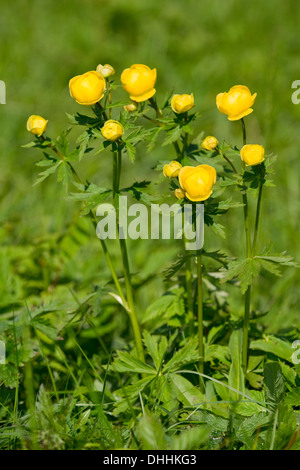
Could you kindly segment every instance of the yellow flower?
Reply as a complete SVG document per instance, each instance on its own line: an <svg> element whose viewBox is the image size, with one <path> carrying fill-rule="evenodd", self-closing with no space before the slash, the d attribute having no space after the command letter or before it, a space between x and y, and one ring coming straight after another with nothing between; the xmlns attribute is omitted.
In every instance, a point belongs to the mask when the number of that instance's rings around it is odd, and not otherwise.
<svg viewBox="0 0 300 470"><path fill-rule="evenodd" d="M110 76L115 74L115 71L113 67L109 64L104 64L106 65L99 64L96 69L96 71L102 75L102 76L106 78Z"/></svg>
<svg viewBox="0 0 300 470"><path fill-rule="evenodd" d="M246 166L252 166L257 165L263 162L265 158L264 159L265 150L263 146L261 145L246 145L242 147L240 154L241 154L241 158L246 164Z"/></svg>
<svg viewBox="0 0 300 470"><path fill-rule="evenodd" d="M106 139L110 141L114 141L121 137L123 135L124 131L122 124L117 121L113 120L107 120L101 130L102 136Z"/></svg>
<svg viewBox="0 0 300 470"><path fill-rule="evenodd" d="M145 101L153 96L156 92L154 87L156 82L157 74L156 69L151 70L148 66L140 64L135 64L130 67L124 70L121 75L121 81L123 85L124 90L129 93L130 97L133 101L140 102Z"/></svg>
<svg viewBox="0 0 300 470"><path fill-rule="evenodd" d="M189 96L189 94L181 94L183 95L175 94L172 98L171 103L171 107L174 112L178 114L180 114L189 111L194 105L194 96L192 92Z"/></svg>
<svg viewBox="0 0 300 470"><path fill-rule="evenodd" d="M124 106L125 111L132 112L136 111L138 107L138 103L134 101L133 101L129 104Z"/></svg>
<svg viewBox="0 0 300 470"><path fill-rule="evenodd" d="M202 148L206 150L213 150L217 147L219 142L218 141L215 137L211 136L207 136L203 141L201 145Z"/></svg>
<svg viewBox="0 0 300 470"><path fill-rule="evenodd" d="M216 98L216 102L218 110L222 113L228 115L228 120L233 121L238 120L250 114L254 110L250 107L253 105L257 95L257 93L252 95L248 87L240 85L236 85L230 89L228 93L227 92L218 94Z"/></svg>
<svg viewBox="0 0 300 470"><path fill-rule="evenodd" d="M33 134L38 136L39 138L45 131L47 126L48 120L46 120L42 117L38 115L32 115L28 118L27 123L27 130Z"/></svg>
<svg viewBox="0 0 300 470"><path fill-rule="evenodd" d="M185 192L186 197L192 201L203 201L209 198L212 193L212 188L216 180L216 170L212 167L206 164L202 164L195 167L190 166L186 166L181 169L179 173L179 182L181 187Z"/></svg>
<svg viewBox="0 0 300 470"><path fill-rule="evenodd" d="M183 190L179 188L177 189L175 189L174 194L177 199L181 199L185 198L185 194Z"/></svg>
<svg viewBox="0 0 300 470"><path fill-rule="evenodd" d="M97 71L89 71L89 72L73 77L69 82L69 87L71 96L80 104L85 105L92 105L98 102L103 97L105 89L105 80L103 76Z"/></svg>
<svg viewBox="0 0 300 470"><path fill-rule="evenodd" d="M165 176L169 178L176 177L177 177L182 166L178 161L172 161L168 164L164 165L163 170L164 177Z"/></svg>

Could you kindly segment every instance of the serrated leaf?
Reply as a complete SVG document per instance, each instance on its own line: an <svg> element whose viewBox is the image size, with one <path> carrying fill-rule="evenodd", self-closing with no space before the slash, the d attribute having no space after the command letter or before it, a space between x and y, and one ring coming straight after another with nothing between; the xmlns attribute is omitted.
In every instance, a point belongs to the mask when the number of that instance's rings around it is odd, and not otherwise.
<svg viewBox="0 0 300 470"><path fill-rule="evenodd" d="M155 369L142 362L127 352L123 351L118 351L118 356L113 365L113 369L119 372L129 372L155 375L156 373Z"/></svg>
<svg viewBox="0 0 300 470"><path fill-rule="evenodd" d="M283 399L285 394L285 386L280 366L278 362L270 362L265 365L264 372L264 381L265 401L267 406L270 410L275 411Z"/></svg>

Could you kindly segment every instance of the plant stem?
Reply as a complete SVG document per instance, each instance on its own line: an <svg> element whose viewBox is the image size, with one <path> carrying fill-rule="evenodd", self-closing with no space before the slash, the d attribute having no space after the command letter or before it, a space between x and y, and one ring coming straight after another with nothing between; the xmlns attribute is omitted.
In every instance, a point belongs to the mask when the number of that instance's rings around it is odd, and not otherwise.
<svg viewBox="0 0 300 470"><path fill-rule="evenodd" d="M198 311L198 338L199 360L199 371L202 375L204 372L204 354L203 331L203 302L202 279L202 269L201 250L198 250L197 255L197 289ZM200 389L203 394L204 392L204 387L203 378L199 375L200 385Z"/></svg>
<svg viewBox="0 0 300 470"><path fill-rule="evenodd" d="M187 252L186 248L185 251L185 258L186 256L185 265L185 279L186 283L187 305L187 315L189 327L189 333L192 337L194 334L194 314L193 291L193 279L192 274L191 259ZM184 238L184 248L186 244L186 241Z"/></svg>
<svg viewBox="0 0 300 470"><path fill-rule="evenodd" d="M160 118L164 115L163 114L161 110L159 108L157 104L155 99L152 96L149 100L156 112L157 117Z"/></svg>
<svg viewBox="0 0 300 470"><path fill-rule="evenodd" d="M132 327L136 345L138 357L142 362L145 362L145 359L142 341L140 328L135 307L133 292L127 248L125 239L121 238L118 235L121 252L123 267L124 271L125 285L128 304L129 308L128 312ZM117 214L117 227L119 218L118 214L119 208L119 188L121 172L122 152L119 148L116 158L116 164L113 168L113 186L116 190L114 200Z"/></svg>
<svg viewBox="0 0 300 470"><path fill-rule="evenodd" d="M242 365L245 376L247 372L248 356L248 346L249 324L250 319L251 299L251 286L248 286L245 296L244 318L243 323L243 338L242 361ZM251 256L251 245L250 228L249 213L248 200L246 190L244 187L242 196L244 207L244 218L246 241L246 249L247 257L250 258ZM243 145L246 145L246 128L245 123L243 117L241 120L243 135ZM245 169L245 165L243 162L243 170Z"/></svg>
<svg viewBox="0 0 300 470"><path fill-rule="evenodd" d="M260 163L259 167L260 171L260 176L259 189L257 202L256 213L255 224L253 240L252 245L252 256L254 256L255 252L256 245L258 233L259 222L260 214L261 203L262 193L264 180L262 166Z"/></svg>

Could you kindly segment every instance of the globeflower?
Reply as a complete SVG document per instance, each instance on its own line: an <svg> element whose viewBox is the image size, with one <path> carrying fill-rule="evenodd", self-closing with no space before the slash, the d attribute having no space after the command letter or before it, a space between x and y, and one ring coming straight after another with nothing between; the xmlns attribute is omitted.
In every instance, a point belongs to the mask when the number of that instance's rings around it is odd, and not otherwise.
<svg viewBox="0 0 300 470"><path fill-rule="evenodd" d="M44 133L47 127L48 120L46 120L42 117L38 115L32 115L28 118L27 123L27 130L33 134L38 136L39 137Z"/></svg>
<svg viewBox="0 0 300 470"><path fill-rule="evenodd" d="M69 87L71 96L75 99L77 103L84 105L92 105L98 102L103 97L106 85L104 77L100 73L96 71L90 71L80 75L76 76L72 78L69 82Z"/></svg>
<svg viewBox="0 0 300 470"><path fill-rule="evenodd" d="M176 190L175 188L174 194L176 198L180 200L181 199L185 198L185 194L183 190L181 188L177 188Z"/></svg>
<svg viewBox="0 0 300 470"><path fill-rule="evenodd" d="M184 113L188 111L192 108L194 107L194 96L192 92L189 96L189 94L181 94L183 95L176 94L172 97L171 102L171 107L174 112L178 114Z"/></svg>
<svg viewBox="0 0 300 470"><path fill-rule="evenodd" d="M172 161L168 164L164 165L163 170L164 177L165 176L169 178L177 177L182 166L178 161Z"/></svg>
<svg viewBox="0 0 300 470"><path fill-rule="evenodd" d="M252 95L248 87L240 85L236 85L229 90L229 92L219 93L216 98L216 102L218 110L222 113L227 115L229 120L232 121L239 120L253 112L253 109L250 107L254 104L257 94L257 93Z"/></svg>
<svg viewBox="0 0 300 470"><path fill-rule="evenodd" d="M108 120L101 129L101 133L104 138L110 141L114 141L118 139L123 135L124 131L124 129L121 123L117 121L113 120Z"/></svg>
<svg viewBox="0 0 300 470"><path fill-rule="evenodd" d="M156 82L157 77L157 73L156 69L151 70L148 66L141 64L135 64L130 67L124 70L121 75L121 81L123 85L124 90L129 93L130 97L133 101L140 102L145 101L153 96L156 92L154 87Z"/></svg>
<svg viewBox="0 0 300 470"><path fill-rule="evenodd" d="M263 162L264 160L265 150L263 146L255 144L255 145L248 144L243 146L240 153L242 161L246 162L246 166L254 166L259 164Z"/></svg>
<svg viewBox="0 0 300 470"><path fill-rule="evenodd" d="M213 150L217 147L219 142L218 141L215 137L211 136L207 136L202 142L201 147L206 150Z"/></svg>
<svg viewBox="0 0 300 470"><path fill-rule="evenodd" d="M109 64L104 64L106 65L99 64L96 69L97 72L101 74L104 78L108 78L110 76L115 74L115 71L113 67Z"/></svg>
<svg viewBox="0 0 300 470"><path fill-rule="evenodd" d="M203 201L209 198L212 193L212 188L216 180L216 170L211 166L206 164L202 164L195 167L190 166L186 166L181 169L178 176L180 185L182 189L185 193L186 197L192 201Z"/></svg>

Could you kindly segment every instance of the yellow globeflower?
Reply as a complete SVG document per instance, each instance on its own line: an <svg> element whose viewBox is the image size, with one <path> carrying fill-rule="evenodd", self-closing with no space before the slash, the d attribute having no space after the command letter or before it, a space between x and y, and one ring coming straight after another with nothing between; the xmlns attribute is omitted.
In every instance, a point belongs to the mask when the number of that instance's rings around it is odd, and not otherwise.
<svg viewBox="0 0 300 470"><path fill-rule="evenodd" d="M141 102L145 101L153 96L156 92L154 87L156 82L157 77L157 73L156 69L151 70L148 66L141 64L135 64L130 67L124 70L121 75L121 81L123 85L124 90L128 92L132 100L137 102Z"/></svg>
<svg viewBox="0 0 300 470"><path fill-rule="evenodd" d="M45 131L47 126L48 120L46 120L42 117L38 115L32 115L28 118L27 123L27 130L33 134L38 136L39 138Z"/></svg>
<svg viewBox="0 0 300 470"><path fill-rule="evenodd" d="M80 104L85 105L92 105L98 102L103 97L106 85L104 77L100 73L96 71L89 71L89 72L73 77L69 82L69 87L71 96Z"/></svg>
<svg viewBox="0 0 300 470"><path fill-rule="evenodd" d="M179 182L181 187L185 192L186 197L192 201L203 201L209 198L212 193L212 188L216 180L216 170L212 167L206 164L202 164L195 167L190 166L186 166L181 169L179 173Z"/></svg>
<svg viewBox="0 0 300 470"><path fill-rule="evenodd" d="M185 194L183 190L179 188L177 188L176 190L175 188L174 194L177 199L181 199L185 198Z"/></svg>
<svg viewBox="0 0 300 470"><path fill-rule="evenodd" d="M248 145L243 146L240 153L241 154L241 158L246 164L246 166L252 166L257 165L263 162L264 160L265 150L263 146L261 145L256 145L258 144L252 145L248 144Z"/></svg>
<svg viewBox="0 0 300 470"><path fill-rule="evenodd" d="M178 161L172 161L168 164L164 165L163 170L164 177L165 176L169 178L176 177L177 177L182 166Z"/></svg>
<svg viewBox="0 0 300 470"><path fill-rule="evenodd" d="M181 94L183 95L175 94L172 98L171 103L171 107L174 112L178 114L180 114L189 111L194 105L194 96L192 92L189 96L189 94Z"/></svg>
<svg viewBox="0 0 300 470"><path fill-rule="evenodd" d="M113 67L109 64L104 64L106 65L99 64L96 69L96 71L102 75L102 76L106 78L110 76L115 74L115 71Z"/></svg>
<svg viewBox="0 0 300 470"><path fill-rule="evenodd" d="M254 110L250 107L253 105L257 95L257 93L252 95L248 87L240 85L236 85L230 89L228 93L227 92L218 94L216 98L216 102L218 110L222 113L228 115L228 119L232 121L238 120L250 114Z"/></svg>
<svg viewBox="0 0 300 470"><path fill-rule="evenodd" d="M124 106L125 111L132 112L136 111L138 107L138 103L134 101L133 101L129 104Z"/></svg>
<svg viewBox="0 0 300 470"><path fill-rule="evenodd" d="M217 147L219 142L218 141L214 136L207 136L203 141L201 145L202 148L206 150L213 150Z"/></svg>
<svg viewBox="0 0 300 470"><path fill-rule="evenodd" d="M113 120L107 120L101 130L102 136L106 139L110 141L114 141L121 137L123 135L124 131L122 124L117 121Z"/></svg>

